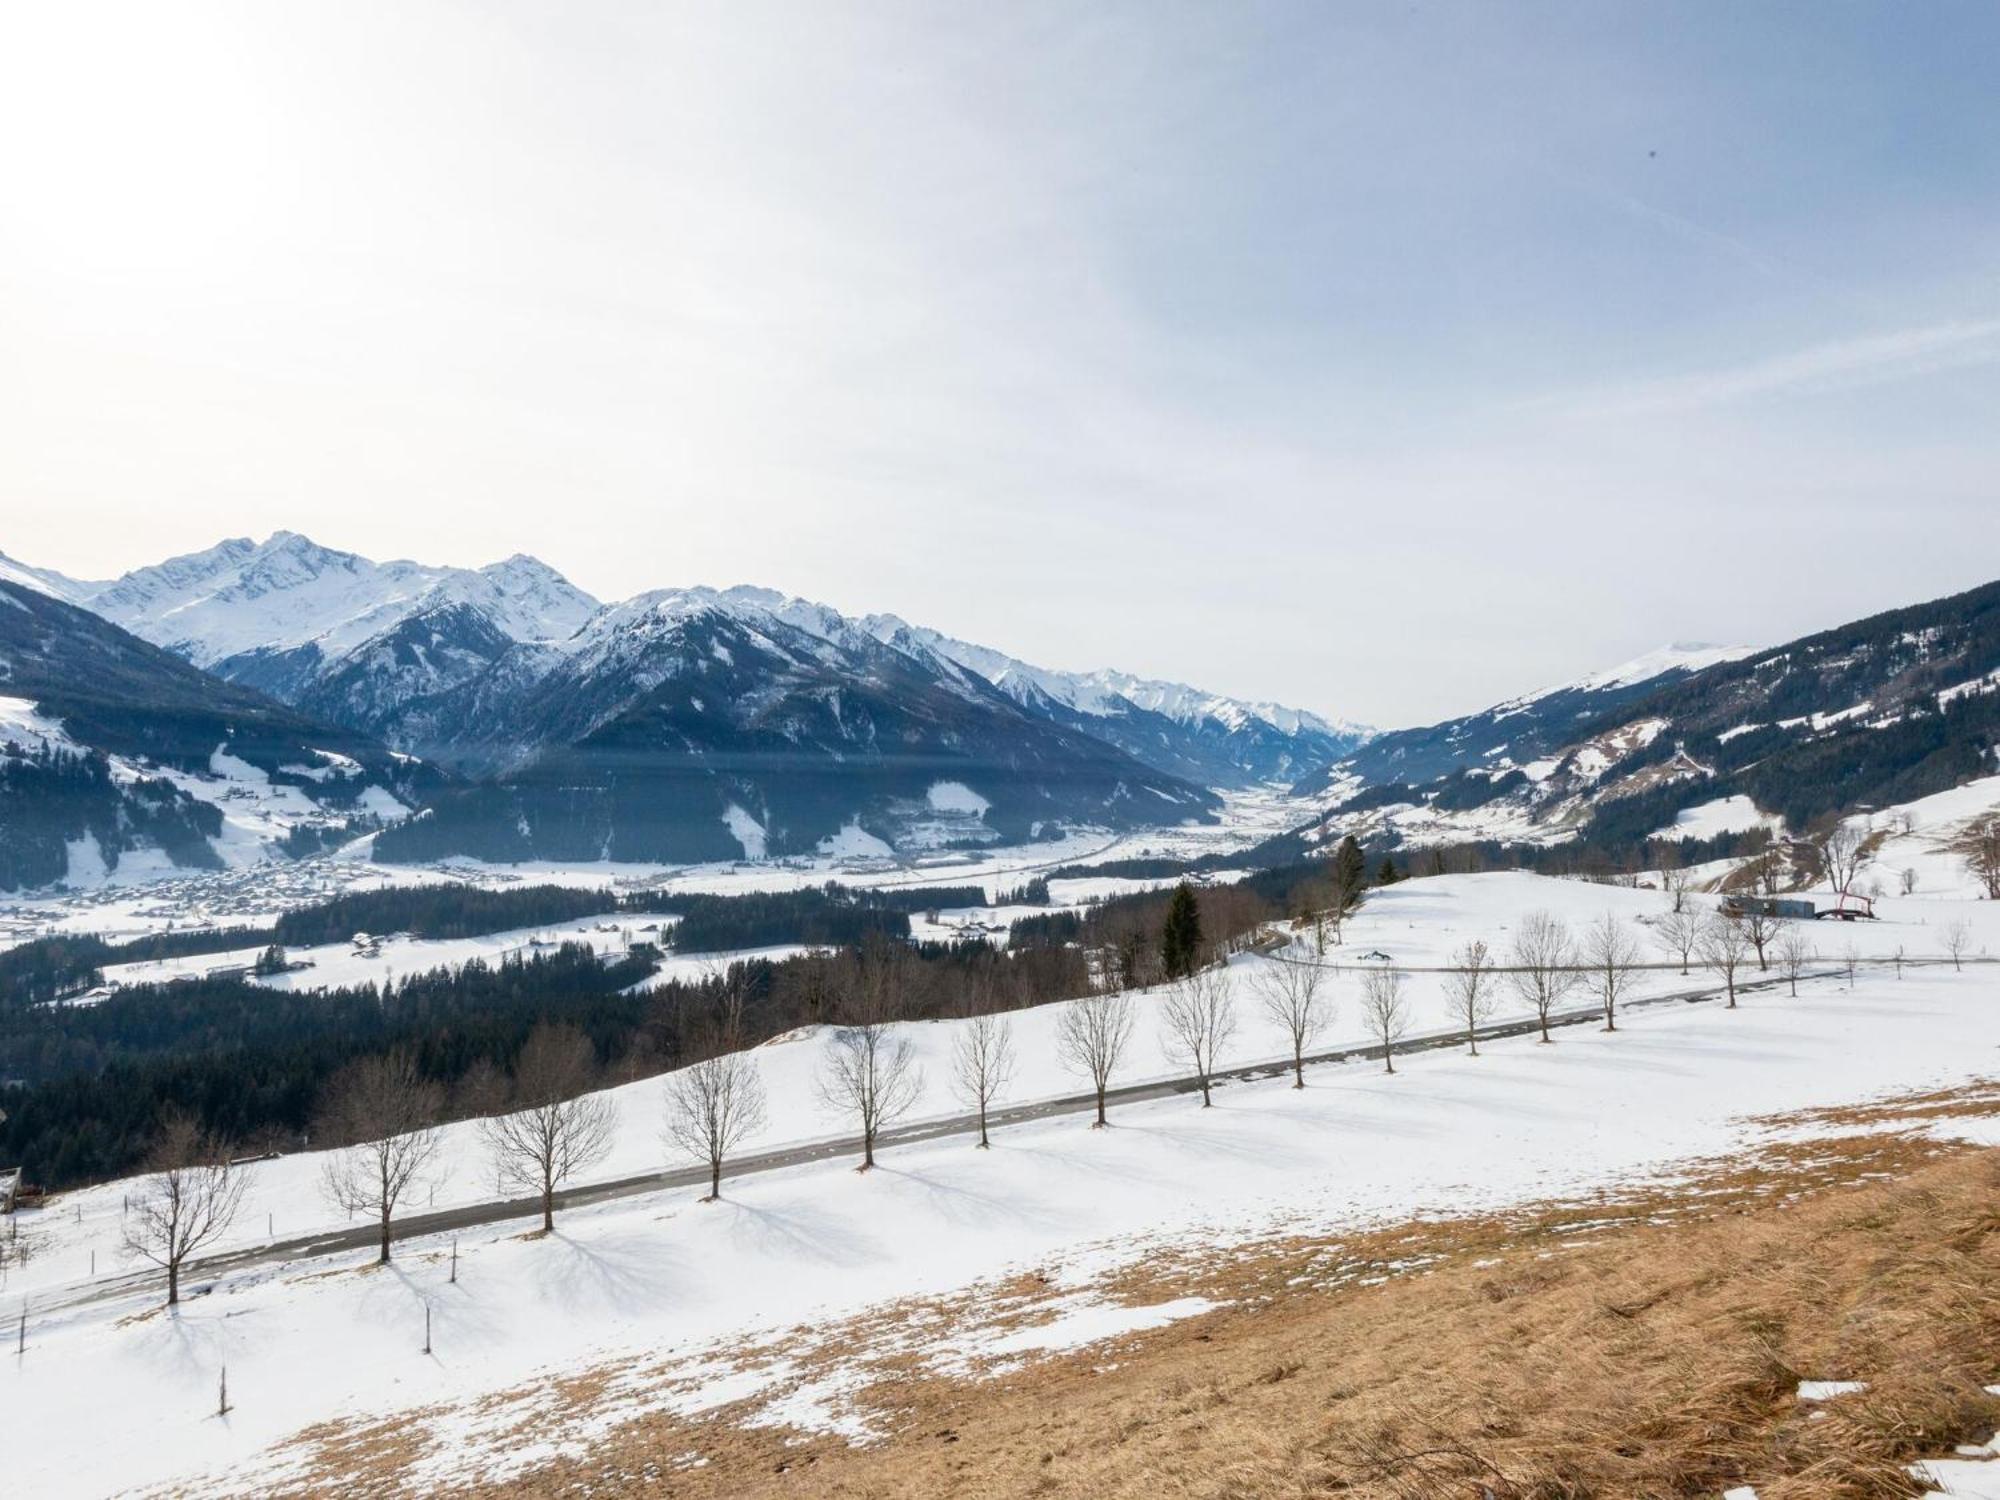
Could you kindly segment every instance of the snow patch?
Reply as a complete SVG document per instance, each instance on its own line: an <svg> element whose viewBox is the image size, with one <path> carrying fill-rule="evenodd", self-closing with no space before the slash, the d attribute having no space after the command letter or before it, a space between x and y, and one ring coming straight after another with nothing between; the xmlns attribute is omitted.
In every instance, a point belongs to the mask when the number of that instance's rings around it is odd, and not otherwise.
<svg viewBox="0 0 2000 1500"><path fill-rule="evenodd" d="M1798 1383L1797 1398L1802 1401L1819 1402L1866 1391L1868 1384L1864 1381L1814 1380L1803 1380Z"/></svg>
<svg viewBox="0 0 2000 1500"><path fill-rule="evenodd" d="M746 810L732 801L722 813L722 821L743 848L745 859L758 860L766 858L767 830Z"/></svg>
<svg viewBox="0 0 2000 1500"><path fill-rule="evenodd" d="M1682 809L1670 825L1655 831L1652 837L1702 840L1724 834L1743 833L1762 826L1776 826L1781 820L1758 810L1751 798L1744 795L1733 795Z"/></svg>
<svg viewBox="0 0 2000 1500"><path fill-rule="evenodd" d="M961 814L982 818L990 808L990 802L961 781L942 781L931 784L925 797L932 812Z"/></svg>
<svg viewBox="0 0 2000 1500"><path fill-rule="evenodd" d="M816 847L820 854L836 858L880 858L893 856L894 850L888 843L861 827L858 820L850 819L838 832L820 840Z"/></svg>

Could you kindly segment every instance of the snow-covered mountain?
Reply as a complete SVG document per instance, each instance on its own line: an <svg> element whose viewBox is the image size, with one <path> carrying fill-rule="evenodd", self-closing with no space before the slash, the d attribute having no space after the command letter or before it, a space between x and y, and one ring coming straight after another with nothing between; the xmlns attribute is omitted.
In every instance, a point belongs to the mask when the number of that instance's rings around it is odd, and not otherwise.
<svg viewBox="0 0 2000 1500"><path fill-rule="evenodd" d="M53 571L32 567L0 552L0 583L12 584L32 592L70 602L76 602L79 593L98 586L78 582Z"/></svg>
<svg viewBox="0 0 2000 1500"><path fill-rule="evenodd" d="M1281 705L1250 703L1118 672L1053 672L884 614L852 619L824 605L761 588L673 588L603 605L536 560L519 556L479 569L374 561L281 531L261 542L238 538L97 584L21 569L24 585L76 602L213 674L486 783L460 790L377 846L389 858L443 855L680 860L810 851L831 840L844 848L917 847L1045 836L1074 825L1147 826L1209 815L1213 789L1302 776L1361 744L1366 732Z"/></svg>
<svg viewBox="0 0 2000 1500"><path fill-rule="evenodd" d="M45 577L0 565L0 891L94 881L107 877L254 862L279 852L306 853L400 817L443 783L434 770L351 731L319 722L243 686L223 681L63 600Z"/></svg>
<svg viewBox="0 0 2000 1500"><path fill-rule="evenodd" d="M545 564L521 554L479 569L426 565L404 560L377 563L356 554L328 549L295 532L278 531L261 543L240 537L127 574L105 585L74 585L74 601L222 676L237 658L315 649L320 661L330 663L413 615L457 604L476 609L496 629L515 641L558 640L574 633L596 610L599 603Z"/></svg>
<svg viewBox="0 0 2000 1500"><path fill-rule="evenodd" d="M261 543L238 538L97 584L24 569L39 587L90 608L206 669L412 752L477 768L519 764L551 743L522 738L532 720L513 703L561 665L571 677L602 664L601 644L618 636L624 621L701 608L753 622L774 620L851 656L886 647L955 692L993 688L1028 714L1115 747L1156 772L1204 786L1238 786L1304 776L1364 741L1367 731L1280 705L1250 702L1118 672L1069 673L1049 670L884 614L851 619L824 605L756 587L670 589L603 606L536 559L519 556L476 570L397 561L382 563L321 546L293 532L278 532Z"/></svg>
<svg viewBox="0 0 2000 1500"><path fill-rule="evenodd" d="M597 601L537 559L519 555L474 570L401 560L380 563L280 530L261 542L239 537L95 584L35 570L31 581L230 681L252 687L314 715L373 735L391 731L406 704L451 690L488 669L516 645L536 645L568 638L600 608Z"/></svg>
<svg viewBox="0 0 2000 1500"><path fill-rule="evenodd" d="M1765 838L1774 829L1799 834L1836 817L1933 796L2000 770L2000 582L1946 598L1897 609L1762 650L1677 644L1614 668L1439 725L1384 735L1302 788L1319 799L1323 814L1302 832L1307 846L1349 832L1380 845L1582 841L1610 866L1631 865L1656 838L1703 840L1702 858L1736 851L1735 840Z"/></svg>
<svg viewBox="0 0 2000 1500"><path fill-rule="evenodd" d="M1371 739L1337 764L1300 781L1295 789L1305 796L1393 783L1419 784L1464 771L1498 774L1537 762L1572 742L1577 724L1614 712L1624 703L1671 682L1748 655L1752 647L1683 642L1670 644L1618 665L1502 701L1486 709L1430 726L1386 732Z"/></svg>
<svg viewBox="0 0 2000 1500"><path fill-rule="evenodd" d="M1179 683L1147 679L1109 669L1080 673L1041 668L995 650L910 624L893 615L873 615L859 623L878 638L905 651L929 653L970 669L1017 702L1117 745L1147 763L1211 785L1234 786L1298 778L1354 750L1374 733L1370 729L1277 704L1233 699Z"/></svg>
<svg viewBox="0 0 2000 1500"><path fill-rule="evenodd" d="M1611 690L1655 683L1671 674L1685 675L1750 655L1755 648L1739 645L1717 645L1699 642L1674 642L1622 663L1555 686L1526 694L1498 705L1498 711L1518 711L1531 704L1558 695L1603 693Z"/></svg>
<svg viewBox="0 0 2000 1500"><path fill-rule="evenodd" d="M451 732L460 762L498 770L497 778L442 800L423 816L377 839L378 857L411 861L464 853L490 859L710 860L826 851L855 853L1037 839L1070 825L1147 826L1207 816L1214 795L1028 709L957 663L896 649L832 612L794 600L761 600L748 591L663 590L605 608L560 647L517 645L486 673L435 699L414 703L396 728L406 737Z"/></svg>

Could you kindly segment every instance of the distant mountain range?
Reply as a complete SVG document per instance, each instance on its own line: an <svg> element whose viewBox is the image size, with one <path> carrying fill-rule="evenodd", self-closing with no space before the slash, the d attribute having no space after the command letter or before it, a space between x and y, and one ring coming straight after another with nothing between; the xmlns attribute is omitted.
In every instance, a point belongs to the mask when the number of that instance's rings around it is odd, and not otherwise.
<svg viewBox="0 0 2000 1500"><path fill-rule="evenodd" d="M1476 842L1581 842L1625 856L1706 820L1683 816L1731 797L1796 833L1834 816L1907 802L2000 769L2000 582L1951 597L1894 610L1767 649L1675 645L1613 670L1432 726L1383 734L1297 786L1321 810L1300 832L1308 847L1351 833L1381 847Z"/></svg>
<svg viewBox="0 0 2000 1500"><path fill-rule="evenodd" d="M192 866L311 849L372 832L378 858L680 862L822 853L860 855L1034 840L1079 827L1142 828L1213 816L1220 789L1289 784L1304 821L1281 845L1295 855L1352 831L1377 848L1474 841L1585 844L1630 852L1674 828L1717 826L1698 810L1724 801L1796 828L1858 807L1907 800L2000 769L2000 584L1871 618L1767 650L1685 644L1439 724L1388 733L1112 671L1056 672L885 614L856 617L762 588L671 588L603 604L528 556L474 569L367 560L282 531L260 543L236 539L104 582L85 582L0 558L0 889L82 877L132 857Z"/></svg>
<svg viewBox="0 0 2000 1500"><path fill-rule="evenodd" d="M824 606L757 588L664 590L604 605L535 559L519 556L478 570L370 560L282 531L260 543L240 538L98 583L0 561L17 585L97 614L225 682L269 696L299 715L429 763L468 783L431 797L423 816L379 838L380 856L685 860L1027 840L1079 825L1139 827L1210 816L1214 791L1306 775L1364 742L1368 731L1276 705L1248 703L1120 673L1055 673L884 615L852 620Z"/></svg>
<svg viewBox="0 0 2000 1500"><path fill-rule="evenodd" d="M1750 647L1675 643L1610 669L1504 701L1482 711L1424 727L1392 731L1371 738L1352 755L1298 780L1297 793L1311 796L1337 786L1353 787L1400 783L1422 784L1467 768L1496 774L1533 763L1569 745L1578 725L1605 716L1671 682L1751 653Z"/></svg>

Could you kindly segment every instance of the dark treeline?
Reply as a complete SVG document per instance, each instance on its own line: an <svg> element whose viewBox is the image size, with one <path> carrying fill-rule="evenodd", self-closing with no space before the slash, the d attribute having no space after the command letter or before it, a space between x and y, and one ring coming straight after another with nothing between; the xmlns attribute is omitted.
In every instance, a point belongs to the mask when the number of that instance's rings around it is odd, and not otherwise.
<svg viewBox="0 0 2000 1500"><path fill-rule="evenodd" d="M651 972L654 958L643 953L607 966L578 944L522 960L413 975L384 992L369 987L308 992L277 991L234 979L196 980L121 990L96 1005L43 1007L0 1014L0 1108L0 1159L19 1162L30 1179L55 1188L130 1171L143 1157L162 1109L188 1110L207 1128L250 1149L301 1145L326 1080L353 1059L408 1046L430 1078L457 1085L501 1076L537 1021L563 1021L585 1029L607 1061L628 1051L656 1000L619 993Z"/></svg>
<svg viewBox="0 0 2000 1500"><path fill-rule="evenodd" d="M346 894L281 915L272 930L271 941L299 946L345 941L358 932L407 934L424 939L456 939L564 921L617 910L618 900L606 890L548 884L490 889L462 883L393 886L379 890Z"/></svg>
<svg viewBox="0 0 2000 1500"><path fill-rule="evenodd" d="M0 953L0 1010L50 1000L99 983L105 966L287 944L301 946L345 941L358 932L406 932L423 939L463 938L615 911L617 903L609 893L553 884L490 890L460 883L400 887L343 895L283 914L270 926L203 927L161 932L115 943L87 935L40 938Z"/></svg>
<svg viewBox="0 0 2000 1500"><path fill-rule="evenodd" d="M104 967L124 963L183 957L248 948L273 942L273 928L243 926L162 932L115 944L88 934L35 939L0 953L0 1011L33 1005L72 995L102 981Z"/></svg>
<svg viewBox="0 0 2000 1500"><path fill-rule="evenodd" d="M855 891L835 884L798 893L715 896L647 892L620 898L609 890L546 884L491 890L463 883L400 886L339 896L283 914L271 926L206 927L164 932L115 943L87 935L42 938L0 953L0 1008L35 1004L72 994L101 982L105 966L271 946L305 946L346 941L358 932L403 933L425 940L457 939L604 914L682 914L695 918L670 936L677 947L699 952L791 943L836 946L861 942L870 936L907 936L907 921L896 915L945 908L1046 902L1047 881L1035 881L990 903L980 886L934 886Z"/></svg>
<svg viewBox="0 0 2000 1500"><path fill-rule="evenodd" d="M37 939L0 952L0 1012L41 1003L96 982L101 964L112 961L113 946L94 936L80 935Z"/></svg>
<svg viewBox="0 0 2000 1500"><path fill-rule="evenodd" d="M682 918L666 939L676 951L695 953L727 951L791 943L818 946L856 946L873 939L907 938L909 913L1000 904L1039 904L1048 901L1047 880L1036 880L991 902L981 886L847 887L835 882L791 891L754 892L728 896L673 893L639 893L622 899L621 911L677 913Z"/></svg>
<svg viewBox="0 0 2000 1500"><path fill-rule="evenodd" d="M358 1058L407 1047L425 1075L444 1086L453 1119L495 1112L508 1101L508 1072L531 1027L544 1020L576 1025L592 1039L606 1083L642 1078L692 1059L715 1007L728 995L748 1044L806 1025L842 1023L868 1016L915 1020L1022 1008L1087 994L1097 983L1156 977L1168 890L1111 900L1078 915L1071 932L1023 930L1005 951L979 941L916 945L869 931L855 944L780 961L740 960L724 971L626 993L655 969L658 951L642 946L617 963L603 964L579 944L493 965L480 962L405 977L391 986L294 992L263 988L238 978L192 980L120 990L98 1004L41 1006L0 1011L0 1094L0 1159L20 1162L30 1179L57 1189L128 1172L142 1160L162 1110L179 1108L248 1151L306 1145L327 1081ZM1206 941L1229 943L1277 910L1254 881L1196 892ZM853 902L840 908L905 922L904 915Z"/></svg>
<svg viewBox="0 0 2000 1500"><path fill-rule="evenodd" d="M908 937L910 920L905 912L858 900L853 893L835 889L811 888L795 891L750 893L732 896L673 897L672 905L681 917L668 936L673 947L680 952L714 952L796 943L824 946L856 945L872 938L895 939Z"/></svg>

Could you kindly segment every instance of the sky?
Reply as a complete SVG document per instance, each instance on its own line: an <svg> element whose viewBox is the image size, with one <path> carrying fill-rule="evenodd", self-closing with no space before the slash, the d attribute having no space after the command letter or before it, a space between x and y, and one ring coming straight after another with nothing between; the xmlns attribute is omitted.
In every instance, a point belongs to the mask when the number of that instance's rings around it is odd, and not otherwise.
<svg viewBox="0 0 2000 1500"><path fill-rule="evenodd" d="M669 585L763 583L857 612L888 611L1056 668L1112 666L1387 726L1430 721L1684 639L1761 644L2000 577L2000 7L1983 4L921 4L738 0L728 5L0 1L0 551L87 578L280 527L369 555L474 565L528 551L604 599Z"/></svg>

